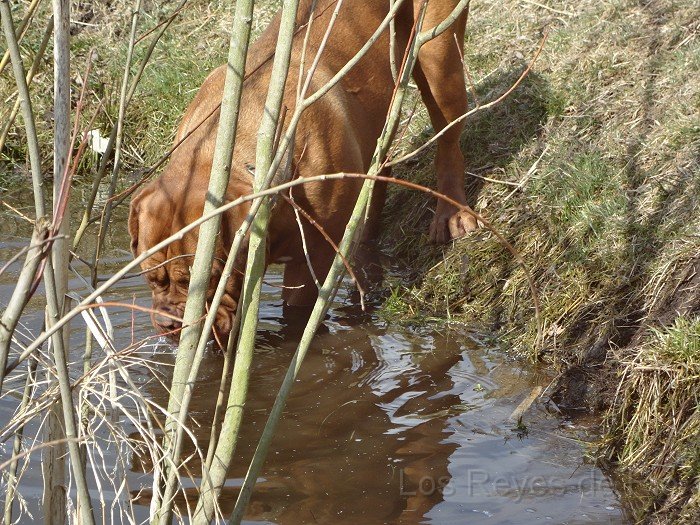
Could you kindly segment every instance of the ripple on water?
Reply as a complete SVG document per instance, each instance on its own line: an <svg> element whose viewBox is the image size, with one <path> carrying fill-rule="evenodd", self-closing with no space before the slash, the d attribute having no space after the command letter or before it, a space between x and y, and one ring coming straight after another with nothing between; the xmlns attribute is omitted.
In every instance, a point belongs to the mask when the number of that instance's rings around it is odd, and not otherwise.
<svg viewBox="0 0 700 525"><path fill-rule="evenodd" d="M567 429L537 400L523 418L527 432L515 432L511 412L536 386L546 386L550 379L523 363L512 360L478 334L443 327L414 329L382 324L368 314L357 315L342 293L311 348L289 399L249 511L249 519L278 523L478 523L519 524L545 520L560 523L625 523L613 490L600 470L583 462L585 429ZM231 509L246 468L303 328L303 319L283 316L279 299L280 271L273 268L264 285L260 330L236 464L232 468L221 500L225 512ZM152 402L165 406L175 357L174 346L153 336L147 314L126 309L109 309L119 348L149 336L149 342L134 354L128 370L135 385ZM209 352L203 362L192 402L193 434L206 444L223 362L222 356ZM132 488L144 487L137 499L140 519L148 515L149 460L131 455L127 480ZM32 456L21 488L35 517L42 515L38 506L41 493L40 455ZM110 300L149 305L148 291L139 278L122 281L108 296ZM128 244L124 228L117 228L109 243L105 275L127 259L124 249ZM81 373L82 330L74 330L71 356L74 377ZM0 242L0 265L27 241L21 236ZM41 324L41 302L31 305L24 330L37 334ZM0 398L0 425L6 425L17 407L16 396ZM0 297L8 297L18 268L13 267L0 277ZM104 460L109 468L117 463L114 447L105 450ZM76 278L70 284L77 293L84 293L84 285ZM188 464L193 473L201 471L196 456ZM134 426L121 416L122 425L136 437ZM28 436L37 430L39 419L27 429ZM0 453L0 462L10 454L6 445Z"/></svg>

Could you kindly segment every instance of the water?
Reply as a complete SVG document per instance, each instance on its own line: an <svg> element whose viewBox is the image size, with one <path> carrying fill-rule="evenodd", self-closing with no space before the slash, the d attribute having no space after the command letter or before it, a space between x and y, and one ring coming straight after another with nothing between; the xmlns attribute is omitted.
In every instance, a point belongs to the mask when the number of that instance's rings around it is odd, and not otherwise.
<svg viewBox="0 0 700 525"><path fill-rule="evenodd" d="M611 483L599 469L583 460L594 428L562 419L542 396L526 411L520 428L510 417L517 405L539 386L546 391L553 378L545 372L505 355L489 337L460 328L408 328L386 323L372 313L362 313L343 291L313 343L291 395L245 519L270 523L460 523L517 524L539 522L576 524L628 523ZM225 513L230 513L249 459L303 328L303 319L283 313L279 296L280 272L273 267L264 288L259 343L256 350L241 441L220 503ZM118 457L125 458L123 494L131 494L137 519L148 517L150 463L132 452L119 456L114 445L103 446L103 458L94 458L112 477L121 472ZM150 344L139 353L150 365L133 364L129 374L144 396L163 407L175 357L171 347ZM191 408L193 434L205 450L224 358L209 352L203 363ZM110 308L118 349L154 334L145 312ZM27 243L30 229L4 209L0 213L0 266ZM39 451L31 454L19 489L33 518L39 518L42 483ZM101 274L106 275L130 259L123 211L115 220ZM149 306L149 293L141 278L122 281L104 299ZM84 328L76 321L71 341L72 377L80 377ZM41 299L31 301L22 331L37 334L41 320ZM0 277L0 303L6 304L20 266L14 265ZM7 424L19 403L16 396L7 394L0 399L0 428ZM120 430L136 439L136 426L120 412L107 410ZM117 509L109 514L110 498L125 502L103 484L108 521L116 521ZM25 432L29 437L37 433L43 416L40 412ZM11 438L0 451L0 463L11 457ZM16 374L4 390L21 388L21 378ZM84 294L85 287L76 276L70 288ZM200 471L200 462L196 457L187 464L194 474ZM13 202L30 205L26 195L18 195ZM23 514L20 523L34 522L28 514ZM91 490L97 501L98 490L93 479ZM195 485L190 479L182 481L187 488ZM78 272L87 274L78 262ZM110 434L102 428L97 435ZM96 360L104 355L96 350Z"/></svg>

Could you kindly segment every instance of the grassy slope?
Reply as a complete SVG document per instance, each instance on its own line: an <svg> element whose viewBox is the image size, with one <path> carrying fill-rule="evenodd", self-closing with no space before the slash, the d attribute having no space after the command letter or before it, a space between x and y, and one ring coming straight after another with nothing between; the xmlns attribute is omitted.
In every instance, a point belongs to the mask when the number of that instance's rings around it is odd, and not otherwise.
<svg viewBox="0 0 700 525"><path fill-rule="evenodd" d="M604 456L630 471L660 481L638 506L640 516L650 512L691 522L699 510L698 480L700 449L697 441L699 380L697 279L700 225L696 203L699 196L700 108L700 11L695 0L545 0L548 10L527 0L473 1L465 61L473 77L477 99L488 102L506 89L520 74L546 26L551 37L534 70L506 102L469 120L463 139L470 173L504 182L496 183L469 176L474 203L522 253L537 281L545 324L545 356L563 371L558 400L561 405L610 406ZM532 304L523 273L491 235L482 231L447 248L430 246L425 239L432 204L424 196L393 190L387 206L387 244L402 275L385 306L386 315L446 317L497 328L514 347L531 354L535 331ZM191 0L158 46L127 116L124 180L130 172L154 161L169 146L180 115L208 72L225 59L230 2ZM116 0L109 2L74 2L74 18L88 25L73 26L75 92L89 49L96 49L86 120L103 103L95 124L106 134L115 111L126 48L131 1ZM45 163L50 166L50 50L32 91L45 148ZM10 168L24 162L26 153L20 127L14 129L0 158L0 190ZM406 152L431 135L424 109L420 105L397 147ZM433 184L430 150L394 173L429 185ZM155 25L177 2L145 2L138 33ZM35 23L22 47L28 62L44 29ZM262 0L256 21L259 32L279 1ZM0 77L1 100L13 100L9 67ZM18 19L27 2L12 3ZM91 177L90 161L82 169L84 179ZM0 118L3 123L9 105L3 101ZM140 44L135 55L140 58L146 45ZM37 21L46 20L47 3Z"/></svg>
<svg viewBox="0 0 700 525"><path fill-rule="evenodd" d="M700 6L692 0L592 0L556 2L557 13L524 1L474 2L465 57L480 101L488 101L507 89L530 58L545 23L551 34L535 70L507 102L470 120L463 140L470 172L503 182L491 182L471 176L473 203L523 255L537 283L545 328L544 356L562 370L556 401L568 409L611 407L603 455L630 472L658 480L649 497L637 503L639 516L661 509L663 517L694 523L699 517L700 440L699 436L700 351L697 343L700 307L697 272L700 268ZM428 246L425 239L432 203L403 191L395 191L389 201L388 239L406 239L394 249L398 268L410 268L415 281L397 284L387 304L388 314L442 317L499 328L514 347L532 356L535 332L533 305L523 272L493 236L482 231L445 249ZM396 173L428 184L431 180L430 153ZM401 147L406 151L420 141L428 120L420 111Z"/></svg>
<svg viewBox="0 0 700 525"><path fill-rule="evenodd" d="M172 143L180 117L208 73L226 60L232 16L232 3L224 0L189 0L179 16L162 37L149 62L132 103L127 110L124 156L126 174L154 163ZM72 1L72 20L81 22L71 26L72 63L74 100L77 101L89 54L92 49L92 70L89 80L91 91L82 115L85 126L96 113L94 128L100 129L102 135L108 137L114 117L118 113L119 95L129 38L131 11L136 2L128 0L113 0L108 2ZM31 88L44 161L47 167L51 164L51 126L52 48L50 44L44 57L41 70ZM139 20L137 36L143 35L169 16L181 1L164 2L144 1ZM30 66L50 13L51 2L42 2L22 46L25 69ZM24 163L26 148L21 128L14 127L5 148L0 154L0 175L15 163ZM14 80L9 65L0 76L0 129L3 125L14 100ZM282 0L264 0L257 3L253 34L260 33ZM147 37L135 47L132 71L134 75L152 39ZM29 2L12 2L15 24L19 23ZM81 173L87 178L92 177L92 165L88 159Z"/></svg>

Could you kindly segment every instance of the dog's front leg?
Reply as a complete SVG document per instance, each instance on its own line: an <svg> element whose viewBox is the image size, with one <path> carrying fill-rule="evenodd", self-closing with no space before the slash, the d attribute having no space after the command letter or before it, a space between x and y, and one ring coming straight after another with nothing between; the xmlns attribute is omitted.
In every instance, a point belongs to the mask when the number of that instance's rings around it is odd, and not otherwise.
<svg viewBox="0 0 700 525"><path fill-rule="evenodd" d="M436 134L467 111L467 92L461 57L467 16L466 11L457 20L451 28L435 39L429 42L421 49L414 73L414 77L428 110ZM461 123L453 126L439 138L435 162L438 191L461 204L467 204L464 188L464 160L459 141L463 127ZM476 220L469 214L442 200L438 200L435 215L430 227L430 237L433 242L442 243L463 236L477 228ZM428 7L423 27L428 28L434 27L448 16L457 2L453 1L431 2Z"/></svg>

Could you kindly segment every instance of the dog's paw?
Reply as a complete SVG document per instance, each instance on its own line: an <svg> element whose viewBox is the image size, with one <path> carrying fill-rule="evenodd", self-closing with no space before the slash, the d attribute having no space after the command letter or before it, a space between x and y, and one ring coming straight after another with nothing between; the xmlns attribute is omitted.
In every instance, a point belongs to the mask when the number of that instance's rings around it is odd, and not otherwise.
<svg viewBox="0 0 700 525"><path fill-rule="evenodd" d="M429 233L431 242L436 243L445 243L465 236L469 233L478 230L478 225L476 219L466 211L458 211L453 213L436 214L431 224Z"/></svg>

